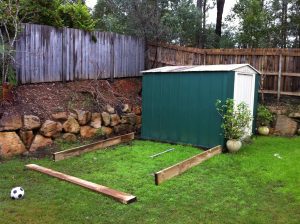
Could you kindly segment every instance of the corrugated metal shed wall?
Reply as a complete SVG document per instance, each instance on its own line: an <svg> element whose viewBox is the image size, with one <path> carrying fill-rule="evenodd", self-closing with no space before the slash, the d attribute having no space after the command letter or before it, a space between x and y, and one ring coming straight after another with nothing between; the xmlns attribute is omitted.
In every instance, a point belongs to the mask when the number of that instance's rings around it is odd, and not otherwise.
<svg viewBox="0 0 300 224"><path fill-rule="evenodd" d="M146 139L152 139L180 143L184 143L208 147L212 147L216 145L224 143L221 135L222 131L220 127L221 123L221 119L216 110L215 103L217 99L224 100L227 98L233 98L234 72L201 72L201 75L197 72L183 73L168 73L158 74L152 73L143 75L143 114L142 137Z"/></svg>

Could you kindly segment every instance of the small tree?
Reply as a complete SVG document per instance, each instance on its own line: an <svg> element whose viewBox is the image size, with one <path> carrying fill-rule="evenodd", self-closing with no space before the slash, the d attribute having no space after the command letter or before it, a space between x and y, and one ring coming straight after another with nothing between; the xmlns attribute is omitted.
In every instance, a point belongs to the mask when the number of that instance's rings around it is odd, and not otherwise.
<svg viewBox="0 0 300 224"><path fill-rule="evenodd" d="M263 105L259 105L257 111L257 123L258 121L259 125L266 126L270 125L270 124L273 120L274 118L272 114L269 110L268 108Z"/></svg>
<svg viewBox="0 0 300 224"><path fill-rule="evenodd" d="M16 80L14 69L14 65L16 65L15 56L15 47L18 35L21 29L21 23L24 17L22 19L20 16L20 10L21 8L18 0L8 0L6 1L1 1L0 4L0 43L1 67L2 83L11 82L15 82Z"/></svg>

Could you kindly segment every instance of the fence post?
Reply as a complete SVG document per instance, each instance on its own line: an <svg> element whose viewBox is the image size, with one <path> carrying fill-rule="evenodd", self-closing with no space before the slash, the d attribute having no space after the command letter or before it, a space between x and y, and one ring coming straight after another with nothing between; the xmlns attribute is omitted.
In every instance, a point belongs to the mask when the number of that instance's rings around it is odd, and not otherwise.
<svg viewBox="0 0 300 224"><path fill-rule="evenodd" d="M279 68L278 77L278 81L277 96L277 100L279 103L281 90L281 85L282 69L282 54L280 54L279 63Z"/></svg>
<svg viewBox="0 0 300 224"><path fill-rule="evenodd" d="M110 64L111 68L110 81L113 82L114 80L115 66L114 55L115 57L114 47L115 37L113 33L110 33L111 37L110 41L111 45L110 52L111 63Z"/></svg>

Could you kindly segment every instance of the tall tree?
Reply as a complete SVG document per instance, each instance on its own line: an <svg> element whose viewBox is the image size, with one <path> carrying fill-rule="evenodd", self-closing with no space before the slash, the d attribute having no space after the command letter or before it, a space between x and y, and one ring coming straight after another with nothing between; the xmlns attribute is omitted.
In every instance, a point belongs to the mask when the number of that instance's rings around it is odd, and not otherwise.
<svg viewBox="0 0 300 224"><path fill-rule="evenodd" d="M217 0L217 12L216 27L215 32L218 37L218 41L217 39L218 43L220 38L221 38L222 28L222 22L223 12L225 1L226 0Z"/></svg>

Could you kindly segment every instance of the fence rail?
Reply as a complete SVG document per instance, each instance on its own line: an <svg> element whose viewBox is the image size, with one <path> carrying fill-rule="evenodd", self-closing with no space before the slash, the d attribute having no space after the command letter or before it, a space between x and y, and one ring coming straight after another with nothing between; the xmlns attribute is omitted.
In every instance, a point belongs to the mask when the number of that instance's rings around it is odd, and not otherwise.
<svg viewBox="0 0 300 224"><path fill-rule="evenodd" d="M198 65L221 64L225 64L248 63L257 69L262 72L261 81L261 86L260 91L269 94L277 94L278 100L281 95L300 96L300 49L279 49L275 48L267 49L202 49L170 45L161 43L157 44L152 43L148 45L147 59L147 67L152 68L170 65Z"/></svg>
<svg viewBox="0 0 300 224"><path fill-rule="evenodd" d="M76 29L64 28L55 28L50 26L30 24L24 24L24 28L17 43L16 49L17 75L19 82L23 84L30 83L64 81L68 81L86 79L104 79L111 78L140 76L140 71L144 69L144 41L139 38L111 33L95 31L91 33Z"/></svg>

